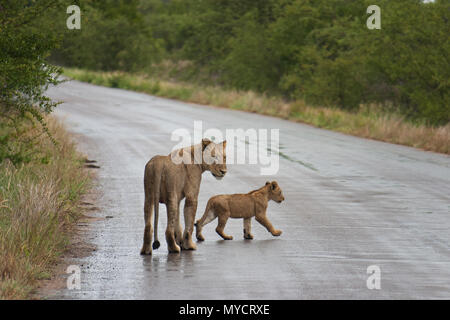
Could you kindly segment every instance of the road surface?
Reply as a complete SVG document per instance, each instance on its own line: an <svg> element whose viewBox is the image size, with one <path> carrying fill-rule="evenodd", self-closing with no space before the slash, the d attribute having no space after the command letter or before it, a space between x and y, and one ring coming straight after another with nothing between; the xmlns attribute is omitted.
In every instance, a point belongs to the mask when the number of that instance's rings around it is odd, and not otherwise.
<svg viewBox="0 0 450 320"><path fill-rule="evenodd" d="M88 237L98 249L91 255L78 261L81 268L81 290L58 290L49 298L62 299L388 299L450 298L450 157L407 147L358 138L280 119L232 110L191 104L118 89L107 88L71 81L49 90L50 97L64 102L55 112L76 136L80 150L99 162L98 182L101 195L96 206L101 209L95 214L103 219L91 223ZM226 177L218 182L208 171L203 174L197 217L201 216L208 198L216 194L246 192L260 187L268 180L277 180L287 199L281 204L270 202L268 216L275 226L284 232L280 237L273 237L253 220L254 240L244 240L242 236L242 220L229 220L225 231L234 236L234 241L224 241L214 232L216 221L204 228L206 241L198 244L198 250L168 255L164 234L166 219L165 206L161 205L159 230L161 246L152 256L140 256L144 226L143 213L143 174L145 163L155 154L168 154L176 143L170 140L173 131L183 127L192 132L196 120L202 120L204 129L259 128L280 129L280 167L276 176L261 176L259 165L244 164L229 165ZM368 289L369 265L380 269L380 289ZM376 283L372 274L369 283Z"/></svg>

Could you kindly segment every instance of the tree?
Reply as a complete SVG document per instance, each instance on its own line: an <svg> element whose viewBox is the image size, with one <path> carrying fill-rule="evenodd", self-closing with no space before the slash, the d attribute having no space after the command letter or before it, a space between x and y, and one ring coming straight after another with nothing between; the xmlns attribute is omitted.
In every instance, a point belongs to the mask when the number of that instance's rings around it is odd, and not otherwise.
<svg viewBox="0 0 450 320"><path fill-rule="evenodd" d="M29 1L24 0L4 1L0 4L0 161L8 157L15 162L20 162L23 158L20 154L12 150L10 145L18 121L28 116L40 122L45 130L45 123L43 119L43 115L51 112L57 104L45 95L45 91L48 85L57 83L57 77L60 69L51 65L46 60L52 50L57 46L59 39L58 34L44 22L42 26L38 24L37 17L43 17L50 11L59 7L60 2L55 0Z"/></svg>

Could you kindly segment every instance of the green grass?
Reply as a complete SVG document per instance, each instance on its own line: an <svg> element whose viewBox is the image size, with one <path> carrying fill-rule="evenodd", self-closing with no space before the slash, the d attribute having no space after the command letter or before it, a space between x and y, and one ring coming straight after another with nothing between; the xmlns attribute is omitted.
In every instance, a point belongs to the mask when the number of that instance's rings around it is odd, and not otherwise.
<svg viewBox="0 0 450 320"><path fill-rule="evenodd" d="M226 90L218 86L208 86L184 82L165 80L164 75L157 79L141 74L134 74L119 72L99 72L68 68L64 68L64 74L69 78L98 85L137 91L168 98L208 105L264 114L309 124L317 127L362 137L409 146L431 151L450 154L450 124L440 127L432 127L407 121L400 114L383 112L377 105L361 106L357 112L349 112L334 108L308 106L302 100L292 101L286 101L280 98L257 93L250 91Z"/></svg>
<svg viewBox="0 0 450 320"><path fill-rule="evenodd" d="M81 212L79 205L81 196L87 191L90 185L90 178L83 169L83 159L76 151L74 145L66 131L56 120L49 118L47 122L51 133L59 143L55 146L45 134L33 140L38 153L33 154L29 161L15 164L8 160L3 160L0 165L0 299L27 299L38 284L38 280L50 278L54 264L65 249L69 241L70 228L78 218ZM25 122L20 126L27 127L24 134L34 137L40 128L29 122Z"/></svg>

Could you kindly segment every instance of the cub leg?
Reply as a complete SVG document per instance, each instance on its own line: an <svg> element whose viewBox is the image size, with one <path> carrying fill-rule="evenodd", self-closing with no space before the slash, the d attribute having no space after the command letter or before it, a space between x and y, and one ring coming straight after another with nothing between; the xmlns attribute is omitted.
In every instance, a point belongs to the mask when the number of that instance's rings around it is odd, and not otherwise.
<svg viewBox="0 0 450 320"><path fill-rule="evenodd" d="M230 215L219 215L219 221L216 231L224 240L232 240L233 238L233 237L224 233L224 229L229 216Z"/></svg>
<svg viewBox="0 0 450 320"><path fill-rule="evenodd" d="M247 239L253 239L253 235L251 233L251 217L249 218L244 218L244 238Z"/></svg>
<svg viewBox="0 0 450 320"><path fill-rule="evenodd" d="M167 226L165 236L166 234L166 239L168 247L169 253L178 253L180 252L180 248L176 242L175 237L175 226L177 214L177 206L178 204L177 199L169 199L167 206L166 204L167 210Z"/></svg>
<svg viewBox="0 0 450 320"><path fill-rule="evenodd" d="M153 215L153 202L148 198L150 198L147 194L146 197L144 205L144 213L145 225L143 241L143 245L140 253L143 255L150 255L152 254L152 250L151 246L153 229L152 223Z"/></svg>
<svg viewBox="0 0 450 320"><path fill-rule="evenodd" d="M197 220L195 224L196 228L196 237L198 241L203 241L205 240L203 235L202 234L202 230L205 225L213 221L217 216L214 211L213 209L209 209L207 205L207 209L206 209L204 214L201 219Z"/></svg>
<svg viewBox="0 0 450 320"><path fill-rule="evenodd" d="M268 219L265 214L261 215L257 215L256 217L256 220L262 225L274 236L280 236L282 232L281 230L276 230L269 220Z"/></svg>

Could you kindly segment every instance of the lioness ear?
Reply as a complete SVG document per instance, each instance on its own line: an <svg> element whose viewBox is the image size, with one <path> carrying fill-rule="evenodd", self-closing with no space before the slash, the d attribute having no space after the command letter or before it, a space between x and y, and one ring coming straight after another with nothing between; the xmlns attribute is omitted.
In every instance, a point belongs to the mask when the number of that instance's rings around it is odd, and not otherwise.
<svg viewBox="0 0 450 320"><path fill-rule="evenodd" d="M277 185L278 185L276 181L272 181L271 185L271 189L274 190L276 189Z"/></svg>
<svg viewBox="0 0 450 320"><path fill-rule="evenodd" d="M206 150L205 149L212 141L206 138L205 138L203 139L202 140L202 151Z"/></svg>
<svg viewBox="0 0 450 320"><path fill-rule="evenodd" d="M226 148L227 141L225 140L221 143L223 144L223 148Z"/></svg>

